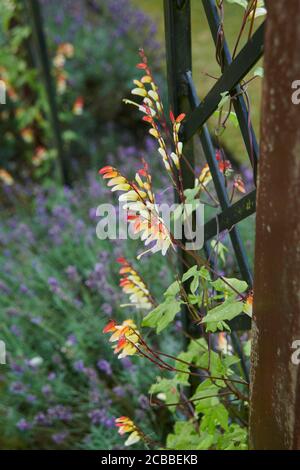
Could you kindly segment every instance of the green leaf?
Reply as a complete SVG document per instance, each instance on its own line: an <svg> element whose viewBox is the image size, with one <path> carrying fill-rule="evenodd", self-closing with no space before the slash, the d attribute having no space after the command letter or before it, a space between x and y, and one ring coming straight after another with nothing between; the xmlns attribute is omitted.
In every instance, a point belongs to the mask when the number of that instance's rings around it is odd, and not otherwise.
<svg viewBox="0 0 300 470"><path fill-rule="evenodd" d="M195 408L198 413L203 413L206 409L216 405L219 403L218 393L220 389L217 385L213 384L210 379L207 379L198 386L195 393L191 398L191 400L198 400L194 402Z"/></svg>
<svg viewBox="0 0 300 470"><path fill-rule="evenodd" d="M179 402L180 398L180 394L179 394L177 381L173 378L174 379L163 379L159 377L157 382L150 387L149 392L151 394L162 394L165 396L164 403L166 404L175 403ZM177 410L175 405L173 406L168 406L168 409L173 412Z"/></svg>
<svg viewBox="0 0 300 470"><path fill-rule="evenodd" d="M179 313L182 302L171 297L166 299L166 300L147 315L142 322L142 326L156 328L156 332L159 333L169 325L174 319L177 313Z"/></svg>
<svg viewBox="0 0 300 470"><path fill-rule="evenodd" d="M202 278L206 280L210 281L210 275L208 270L203 266L199 269L199 268L196 264L189 269L189 270L185 272L182 278L182 282L184 282L193 277L197 277Z"/></svg>
<svg viewBox="0 0 300 470"><path fill-rule="evenodd" d="M240 314L243 310L243 302L234 299L231 297L226 300L221 304L209 311L208 311L207 315L203 318L202 323L217 322L223 321L227 321L231 320Z"/></svg>
<svg viewBox="0 0 300 470"><path fill-rule="evenodd" d="M168 288L164 294L165 300L153 310L144 318L142 322L142 326L156 328L157 333L159 333L171 323L174 319L177 313L179 313L182 302L181 300L177 300L176 297L180 291L180 284L178 281L174 281Z"/></svg>
<svg viewBox="0 0 300 470"><path fill-rule="evenodd" d="M164 295L166 298L169 297L175 297L178 293L179 295L180 289L180 283L178 281L174 281L168 288L165 292Z"/></svg>
<svg viewBox="0 0 300 470"><path fill-rule="evenodd" d="M180 353L177 357L183 361L197 365L197 364L200 359L202 355L207 353L207 344L204 338L202 338L196 341L191 341L188 347L187 351ZM189 385L189 375L185 372L189 372L190 366L177 361L176 364L176 368L183 372L177 372L175 377L177 382L185 385Z"/></svg>
<svg viewBox="0 0 300 470"><path fill-rule="evenodd" d="M196 188L189 188L185 190L184 189L184 194L186 199L185 202L188 203L192 202L195 198L199 192L199 186L194 187Z"/></svg>
<svg viewBox="0 0 300 470"><path fill-rule="evenodd" d="M201 432L205 431L211 434L215 434L217 426L221 426L224 430L228 430L228 412L223 404L219 403L218 405L212 406L206 410L203 417L201 421L200 428Z"/></svg>
<svg viewBox="0 0 300 470"><path fill-rule="evenodd" d="M236 290L238 293L242 293L246 291L248 287L248 284L244 281L233 278L219 278L215 281L211 282L212 285L217 291L222 292L226 295L236 295Z"/></svg>
<svg viewBox="0 0 300 470"><path fill-rule="evenodd" d="M237 116L235 112L231 111L229 114L228 118L229 122L231 122L234 126L234 127L238 128L239 124ZM213 114L218 120L220 112L219 110L216 110Z"/></svg>
<svg viewBox="0 0 300 470"><path fill-rule="evenodd" d="M212 250L216 253L223 263L225 264L226 260L225 259L225 255L228 251L228 248L221 242L216 240L212 240L211 243Z"/></svg>
<svg viewBox="0 0 300 470"><path fill-rule="evenodd" d="M179 421L175 423L173 434L168 435L167 439L166 448L174 450L195 450L199 442L199 434L197 433L193 424L191 421Z"/></svg>
<svg viewBox="0 0 300 470"><path fill-rule="evenodd" d="M245 9L247 8L248 4L247 0L227 0L227 2L232 4L236 4L244 8Z"/></svg>
<svg viewBox="0 0 300 470"><path fill-rule="evenodd" d="M185 272L182 278L182 282L184 282L191 278L192 277L196 276L198 271L198 267L197 265L193 265L189 270Z"/></svg>
<svg viewBox="0 0 300 470"><path fill-rule="evenodd" d="M228 430L224 433L219 435L217 445L217 449L226 450L246 450L248 447L247 442L248 438L247 434L247 430L243 428L237 424L231 424Z"/></svg>
<svg viewBox="0 0 300 470"><path fill-rule="evenodd" d="M247 357L250 357L251 353L251 339L249 339L244 345L244 352Z"/></svg>
<svg viewBox="0 0 300 470"><path fill-rule="evenodd" d="M230 95L228 91L224 92L220 94L221 95L221 99L218 105L218 110L222 109L226 103L230 100Z"/></svg>
<svg viewBox="0 0 300 470"><path fill-rule="evenodd" d="M211 446L215 443L216 437L215 435L210 434L203 432L205 433L201 433L198 445L196 450L209 450Z"/></svg>

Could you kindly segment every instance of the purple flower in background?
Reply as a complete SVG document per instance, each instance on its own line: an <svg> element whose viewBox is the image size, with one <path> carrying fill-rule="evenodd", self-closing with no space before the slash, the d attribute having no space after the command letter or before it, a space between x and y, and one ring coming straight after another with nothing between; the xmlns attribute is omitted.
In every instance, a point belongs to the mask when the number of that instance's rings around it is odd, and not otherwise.
<svg viewBox="0 0 300 470"><path fill-rule="evenodd" d="M22 331L21 331L20 327L19 327L16 325L12 325L10 328L10 330L15 336L20 337L22 335Z"/></svg>
<svg viewBox="0 0 300 470"><path fill-rule="evenodd" d="M98 368L107 375L110 376L112 375L112 369L110 364L107 360L103 359L100 359L97 363Z"/></svg>
<svg viewBox="0 0 300 470"><path fill-rule="evenodd" d="M63 443L69 435L70 434L66 431L58 433L52 435L51 437L54 443L59 445Z"/></svg>
<svg viewBox="0 0 300 470"><path fill-rule="evenodd" d="M49 233L48 231L51 240L53 241L54 245L61 245L62 243L62 229L59 225L55 224L49 229Z"/></svg>
<svg viewBox="0 0 300 470"><path fill-rule="evenodd" d="M23 418L22 419L18 421L16 425L19 430L21 431L25 431L30 429L31 427L30 423Z"/></svg>
<svg viewBox="0 0 300 470"><path fill-rule="evenodd" d="M92 390L91 390L89 395L90 397L90 402L94 403L95 404L99 402L100 398L100 396L99 392L97 388L92 388Z"/></svg>
<svg viewBox="0 0 300 470"><path fill-rule="evenodd" d="M113 388L113 392L120 398L122 398L126 396L126 390L125 392L124 387L120 386L116 386Z"/></svg>
<svg viewBox="0 0 300 470"><path fill-rule="evenodd" d="M97 220L97 214L96 216L97 208L93 208L95 207L91 208L90 207L89 214L89 218L93 221Z"/></svg>
<svg viewBox="0 0 300 470"><path fill-rule="evenodd" d="M56 373L54 372L50 372L48 375L48 380L52 381L55 380L56 376Z"/></svg>
<svg viewBox="0 0 300 470"><path fill-rule="evenodd" d="M73 282L78 282L80 279L80 277L78 273L77 268L74 266L71 265L67 267L65 271L67 275L69 280Z"/></svg>
<svg viewBox="0 0 300 470"><path fill-rule="evenodd" d="M28 403L32 403L36 402L36 396L32 394L28 394L26 397L26 399Z"/></svg>
<svg viewBox="0 0 300 470"><path fill-rule="evenodd" d="M24 367L23 367L20 365L14 362L11 362L10 365L11 371L15 373L16 374L20 374L21 376L24 372Z"/></svg>
<svg viewBox="0 0 300 470"><path fill-rule="evenodd" d="M85 368L83 360L79 360L75 362L74 361L73 367L75 371L80 372L84 372L85 370Z"/></svg>
<svg viewBox="0 0 300 470"><path fill-rule="evenodd" d="M12 317L17 316L21 313L16 309L14 308L10 308L8 309L7 309L6 313L10 316Z"/></svg>
<svg viewBox="0 0 300 470"><path fill-rule="evenodd" d="M59 291L60 287L58 282L56 278L54 277L49 277L48 280L48 284L51 290L51 291L55 292L55 293Z"/></svg>
<svg viewBox="0 0 300 470"><path fill-rule="evenodd" d="M49 426L52 424L52 420L45 414L43 412L39 412L34 418L34 423L41 426Z"/></svg>
<svg viewBox="0 0 300 470"><path fill-rule="evenodd" d="M97 380L97 375L96 371L92 368L89 367L85 369L85 373L90 380L93 381Z"/></svg>
<svg viewBox="0 0 300 470"><path fill-rule="evenodd" d="M102 308L103 313L108 316L111 316L113 309L111 305L107 303L103 303Z"/></svg>
<svg viewBox="0 0 300 470"><path fill-rule="evenodd" d="M20 287L20 291L21 293L26 295L30 294L30 292L28 288L25 284L21 284Z"/></svg>
<svg viewBox="0 0 300 470"><path fill-rule="evenodd" d="M120 360L120 361L122 365L124 368L129 370L134 368L134 365L133 365L131 360L127 357L125 357Z"/></svg>
<svg viewBox="0 0 300 470"><path fill-rule="evenodd" d="M52 391L52 387L51 386L47 384L48 385L44 385L41 390L42 392L45 396L49 396L50 395Z"/></svg>
<svg viewBox="0 0 300 470"><path fill-rule="evenodd" d="M71 412L70 408L66 407L62 405L56 405L54 406L49 408L47 412L48 418L52 419L53 420L58 420L68 422L72 420L73 418L72 412Z"/></svg>
<svg viewBox="0 0 300 470"><path fill-rule="evenodd" d="M10 294L11 290L10 289L4 282L0 280L0 291L2 291L2 293L6 294Z"/></svg>
<svg viewBox="0 0 300 470"><path fill-rule="evenodd" d="M150 409L149 408L149 398L143 394L139 396L138 400L140 407L144 410Z"/></svg>
<svg viewBox="0 0 300 470"><path fill-rule="evenodd" d="M51 291L52 292L60 297L61 299L66 300L67 300L67 297L60 286L58 280L54 277L49 277L48 280L48 284Z"/></svg>
<svg viewBox="0 0 300 470"><path fill-rule="evenodd" d="M21 382L12 382L10 385L10 391L15 394L23 394L26 390L26 386Z"/></svg>
<svg viewBox="0 0 300 470"><path fill-rule="evenodd" d="M67 338L67 340L66 345L69 346L73 346L77 344L77 339L75 335L74 334L70 334Z"/></svg>
<svg viewBox="0 0 300 470"><path fill-rule="evenodd" d="M113 417L109 417L105 409L94 409L88 413L89 418L90 418L93 425L102 425L108 428L114 427L114 421L115 421Z"/></svg>
<svg viewBox="0 0 300 470"><path fill-rule="evenodd" d="M31 323L35 324L36 325L40 325L42 322L42 318L37 316L33 317L30 318Z"/></svg>
<svg viewBox="0 0 300 470"><path fill-rule="evenodd" d="M104 423L105 427L110 428L114 428L115 426L115 418L111 417L107 417Z"/></svg>
<svg viewBox="0 0 300 470"><path fill-rule="evenodd" d="M178 319L175 323L175 331L177 332L181 332L182 330L182 326L183 328L182 322L179 320Z"/></svg>

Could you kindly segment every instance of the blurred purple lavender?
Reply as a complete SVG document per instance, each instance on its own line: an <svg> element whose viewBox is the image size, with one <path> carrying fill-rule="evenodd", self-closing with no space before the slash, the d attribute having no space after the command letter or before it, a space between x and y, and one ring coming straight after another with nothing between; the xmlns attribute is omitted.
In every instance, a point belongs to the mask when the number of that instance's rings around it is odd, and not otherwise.
<svg viewBox="0 0 300 470"><path fill-rule="evenodd" d="M103 359L100 359L97 363L97 367L98 367L100 371L104 372L106 375L111 376L112 374L112 369L110 364L107 360Z"/></svg>
<svg viewBox="0 0 300 470"><path fill-rule="evenodd" d="M63 443L67 438L69 435L70 434L66 431L64 431L62 432L56 433L52 435L52 439L54 443L59 445Z"/></svg>
<svg viewBox="0 0 300 470"><path fill-rule="evenodd" d="M23 418L19 420L16 425L19 430L22 431L26 431L30 429L31 429L31 424Z"/></svg>

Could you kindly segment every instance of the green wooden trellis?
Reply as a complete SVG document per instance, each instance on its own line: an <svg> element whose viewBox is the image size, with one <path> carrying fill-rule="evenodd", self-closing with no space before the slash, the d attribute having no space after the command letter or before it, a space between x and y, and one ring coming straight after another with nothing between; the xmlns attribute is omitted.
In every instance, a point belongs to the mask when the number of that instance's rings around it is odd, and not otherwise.
<svg viewBox="0 0 300 470"><path fill-rule="evenodd" d="M187 118L183 126L181 139L185 147L185 154L189 159L190 163L194 165L192 137L198 134L211 174L221 209L220 213L205 224L204 231L204 239L208 250L207 242L223 230L229 230L229 235L241 274L244 280L252 287L253 279L250 267L237 224L255 212L256 189L252 191L232 205L229 200L224 179L218 168L218 164L215 158L215 151L210 134L206 125L207 121L217 108L221 98L221 93L228 91L236 97L233 102L243 140L256 178L258 155L258 146L256 137L252 127L246 103L241 90L240 84L246 75L262 56L264 39L264 23L260 26L236 57L232 60L226 40L223 41L221 70L222 74L202 102L198 98L192 76L191 39L191 9L190 0L164 0L165 33L167 62L168 88L170 105L176 115L182 112L187 113ZM205 13L213 40L217 44L220 20L215 0L202 0ZM250 329L250 319L244 318L233 324L233 329ZM183 168L185 188L191 187L190 175Z"/></svg>
<svg viewBox="0 0 300 470"><path fill-rule="evenodd" d="M51 72L51 66L47 46L46 38L43 25L43 19L39 0L27 0L26 5L32 28L32 37L34 54L37 60L44 83L49 109L49 115L54 143L57 151L58 165L58 169L60 174L60 178L63 184L71 185L70 169L65 150L63 145L62 132L59 119L59 115L57 105L55 88Z"/></svg>

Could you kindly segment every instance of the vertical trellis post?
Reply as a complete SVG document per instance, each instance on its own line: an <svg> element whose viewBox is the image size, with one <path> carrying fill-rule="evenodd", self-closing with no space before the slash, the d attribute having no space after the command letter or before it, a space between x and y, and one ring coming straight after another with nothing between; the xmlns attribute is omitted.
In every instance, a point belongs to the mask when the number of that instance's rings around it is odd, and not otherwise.
<svg viewBox="0 0 300 470"><path fill-rule="evenodd" d="M299 44L300 40L300 4L298 0L291 0L283 6L281 2L271 0L267 2L268 15L265 42L265 73L261 133L261 157L259 165L254 294L254 312L252 332L253 339L252 354L252 382L250 424L250 446L254 449L300 449L300 367L299 363L300 354L294 348L299 347L300 333L300 287L299 283L300 265L300 225L299 221L300 207L299 191L300 171L300 105L292 102L293 83L300 78Z"/></svg>
<svg viewBox="0 0 300 470"><path fill-rule="evenodd" d="M190 111L188 84L186 78L186 74L191 71L192 67L191 46L191 23L190 0L164 0L165 36L168 89L169 105L176 117L182 112L187 113ZM183 184L184 188L191 188L194 184L194 178L192 173L185 162L182 162L182 167ZM184 146L184 153L191 166L194 167L194 161L193 142L191 138ZM190 258L185 251L180 250L179 254L181 258L180 265L180 269L182 273L187 269L186 267L195 263ZM187 330L189 327L188 316L188 312L184 310L183 321Z"/></svg>
<svg viewBox="0 0 300 470"><path fill-rule="evenodd" d="M168 88L169 98L169 104L175 116L183 112L187 114L190 110L188 84L186 78L186 73L191 71L192 66L191 47L191 23L190 0L164 0L165 33ZM191 188L194 184L194 176L183 160L182 164L183 184L185 188ZM191 138L190 141L185 143L184 148L184 154L189 161L192 167L194 167L193 143ZM181 256L189 263L188 257L182 251Z"/></svg>
<svg viewBox="0 0 300 470"><path fill-rule="evenodd" d="M33 38L38 60L43 78L49 106L49 110L52 129L59 165L59 169L61 174L61 178L64 184L69 185L71 184L69 170L65 154L64 153L63 144L56 100L56 95L51 74L51 70L45 36L43 26L43 21L40 8L39 0L27 0L28 9L32 25Z"/></svg>

